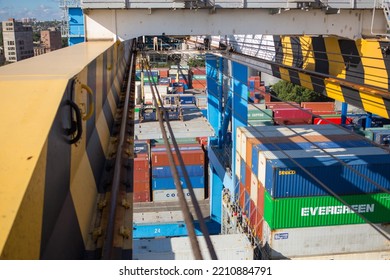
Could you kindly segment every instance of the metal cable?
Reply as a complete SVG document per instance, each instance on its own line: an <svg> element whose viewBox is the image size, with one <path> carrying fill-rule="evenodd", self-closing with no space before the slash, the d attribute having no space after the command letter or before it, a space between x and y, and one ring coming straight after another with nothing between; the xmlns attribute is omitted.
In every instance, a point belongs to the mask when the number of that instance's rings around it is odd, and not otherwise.
<svg viewBox="0 0 390 280"><path fill-rule="evenodd" d="M163 121L164 117L164 108L162 111L159 106L156 106L156 110L158 115L158 119L167 153L169 161L177 192L185 223L187 227L188 234L195 259L199 260L203 259L197 239L193 222L193 219L186 201L182 186L179 177L177 168L175 164L174 159L171 148L168 138L167 133L165 129ZM155 88L151 87L154 102L158 105L159 94L155 92ZM149 81L151 81L151 73L150 68L146 70ZM168 117L166 120L167 124L169 122Z"/></svg>

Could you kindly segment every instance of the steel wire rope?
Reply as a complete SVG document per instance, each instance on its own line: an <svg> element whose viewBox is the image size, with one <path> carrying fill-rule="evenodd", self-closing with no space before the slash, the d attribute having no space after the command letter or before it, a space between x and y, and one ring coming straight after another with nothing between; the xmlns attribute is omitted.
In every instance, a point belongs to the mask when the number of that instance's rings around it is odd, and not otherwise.
<svg viewBox="0 0 390 280"><path fill-rule="evenodd" d="M169 123L169 119L168 115L163 106L163 104L155 83L155 81L151 82L151 87L155 103L158 104L159 101L162 106L163 112L158 112L159 118L160 126L164 134L165 133L164 141L167 149L168 149L170 154L172 154L171 147L168 140L162 120L165 116L167 127L171 136L172 142L174 146L175 151L179 161L181 169L189 191L193 204L200 226L205 238L206 243L208 247L210 255L212 259L217 259L217 257L207 230L207 226L206 226L194 193L192 187L191 183L188 177L188 174L185 168L184 163L182 158L176 141L171 127ZM182 193L182 197L179 196L179 199L184 202L186 211L190 215L188 207L185 200L184 193L181 187L181 183L178 176L178 172L176 166L173 161L174 170L173 175L178 178L175 180L176 188L182 191L178 193ZM192 243L197 242L196 235L192 238L189 234ZM150 68L147 73L150 82ZM159 106L156 105L157 111L160 111ZM156 88L157 94L154 90L153 85ZM202 258L201 254L198 259ZM165 115L163 118L163 113ZM171 167L172 170L172 164Z"/></svg>
<svg viewBox="0 0 390 280"><path fill-rule="evenodd" d="M282 153L289 159L305 173L329 193L350 209L353 212L357 215L368 224L372 227L379 233L388 240L390 241L390 236L385 233L372 222L368 219L362 215L356 210L352 208L352 206L348 203L336 193L333 191L325 184L321 181L308 170L300 164L293 158L276 144L268 140L267 137L264 137L265 140L274 147L280 152ZM256 127L251 124L246 124L251 127L262 136L264 136L263 132ZM245 117L238 115L240 117L241 121L245 121ZM300 135L290 128L286 127L293 132L300 136L302 135ZM235 94L237 93L232 92ZM309 141L312 143L314 142Z"/></svg>
<svg viewBox="0 0 390 280"><path fill-rule="evenodd" d="M213 246L202 214L197 199L193 190L191 181L189 180L189 176L187 171L185 167L184 161L182 157L171 126L169 121L169 117L167 111L163 109L164 116L165 117L168 130L171 136L172 141L179 163L180 167L192 201L196 215L198 219L201 230L204 236L207 247L208 247L211 259L216 260L217 256ZM157 101L161 104L162 108L164 107L163 102L157 88L155 81L153 79L152 84L156 90L158 99Z"/></svg>
<svg viewBox="0 0 390 280"><path fill-rule="evenodd" d="M361 177L379 189L385 192L390 194L390 190L388 190L354 168L347 164L343 161L333 155L317 145L315 142L310 141L306 140L333 158L353 172L357 175ZM269 94L273 97L279 100L287 103L292 106L305 112L312 115L312 117L320 117L292 103L284 101L280 99L276 96ZM365 141L369 142L382 149L390 153L390 150L378 145L377 143L373 142L368 139L357 134L354 134L358 137L360 137ZM324 120L329 124L342 129L350 133L350 131L333 123L332 123L325 119ZM242 84L247 84L241 81L234 78L229 75L224 75L231 80L235 80ZM229 87L228 91L238 96L243 100L248 103L248 100L233 92ZM273 116L269 115L261 109L255 106L258 109L265 114L270 117L274 120ZM211 94L215 97L220 101L223 101L213 94ZM218 80L211 78L215 81L218 82ZM232 110L232 106L230 106L231 111ZM283 124L282 126L288 127Z"/></svg>
<svg viewBox="0 0 390 280"><path fill-rule="evenodd" d="M347 206L353 212L361 218L367 223L369 224L377 231L383 236L390 241L390 237L389 237L378 228L372 222L367 219L357 211L352 208L347 202L334 192L305 168L297 162L289 155L273 143L269 143L272 145L286 156L299 167L311 178L336 198L342 203ZM228 75L224 75L231 79L237 80L239 82L243 84L247 84ZM242 99L246 102L247 100L243 98L235 92L229 89L232 93L237 95ZM252 127L258 132L262 135L265 135L260 131L256 128L256 127L249 124ZM215 97L220 101L219 97L214 95L214 92L212 95ZM294 131L293 132L299 136L301 136ZM240 117L244 120L247 118ZM380 188L384 188L381 185ZM334 158L338 160L340 159ZM301 109L303 108L298 107ZM309 141L312 143L314 142Z"/></svg>

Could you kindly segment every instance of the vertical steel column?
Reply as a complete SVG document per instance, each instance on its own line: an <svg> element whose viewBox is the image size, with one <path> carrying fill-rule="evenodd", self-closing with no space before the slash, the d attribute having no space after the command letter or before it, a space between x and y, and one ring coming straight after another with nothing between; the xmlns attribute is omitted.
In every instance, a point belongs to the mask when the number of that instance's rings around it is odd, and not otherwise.
<svg viewBox="0 0 390 280"><path fill-rule="evenodd" d="M220 57L218 61L218 67L219 71L218 80L218 92L219 98L220 100L218 110L219 108L220 116L220 122L219 127L221 128L218 135L219 137L218 142L219 148L222 148L222 143L226 137L226 131L224 136L224 134L223 123L226 121L223 115L225 115L226 115L226 111L225 109L225 114L222 112L224 111L223 100L223 72L224 58Z"/></svg>
<svg viewBox="0 0 390 280"><path fill-rule="evenodd" d="M341 112L341 124L344 125L346 124L347 114L348 104L345 102L342 103Z"/></svg>
<svg viewBox="0 0 390 280"><path fill-rule="evenodd" d="M247 126L247 116L248 112L247 108L248 102L248 89L247 85L248 75L248 67L238 63L232 61L231 65L232 69L232 102L232 155L232 161L233 187L236 189L230 190L232 196L234 193L236 199L236 197L238 182L234 175L236 166L236 152L237 140L236 142L237 134L237 127L243 126Z"/></svg>
<svg viewBox="0 0 390 280"><path fill-rule="evenodd" d="M207 91L208 100L207 115L208 121L215 131L216 137L210 137L208 142L212 145L217 145L219 142L219 134L221 123L221 108L220 104L222 100L220 96L220 92L218 86L218 80L217 57L210 54L206 54L206 69Z"/></svg>
<svg viewBox="0 0 390 280"><path fill-rule="evenodd" d="M212 220L218 222L220 225L222 222L222 196L223 182L219 176L218 175L215 169L210 165L209 172L210 184L208 185L213 187L210 190L210 209L211 211L210 216Z"/></svg>

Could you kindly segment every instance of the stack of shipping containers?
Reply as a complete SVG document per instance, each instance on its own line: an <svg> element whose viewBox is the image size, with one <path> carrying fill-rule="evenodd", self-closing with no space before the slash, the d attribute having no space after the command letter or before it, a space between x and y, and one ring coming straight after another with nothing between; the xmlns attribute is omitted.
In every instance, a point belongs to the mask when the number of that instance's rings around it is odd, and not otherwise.
<svg viewBox="0 0 390 280"><path fill-rule="evenodd" d="M133 176L133 194L134 194L133 198L134 202L149 202L151 198L150 195L150 157L149 159L150 150L149 141L145 140L146 141L134 141L134 153Z"/></svg>
<svg viewBox="0 0 390 280"><path fill-rule="evenodd" d="M166 149L164 145L157 145L151 148L152 188L152 198L155 202L178 201L177 193L174 182L170 166ZM199 201L205 199L205 154L202 146L198 143L194 144L180 144L179 149L185 165L192 186L196 197ZM179 177L184 189L184 193L187 199L190 199L190 195L179 164L178 159L176 154L174 154L174 158L176 166L179 172Z"/></svg>
<svg viewBox="0 0 390 280"><path fill-rule="evenodd" d="M263 258L271 259L313 257L324 258L328 255L341 254L362 254L390 250L389 242L369 224L341 201L338 197L371 222L388 232L390 228L390 195L385 191L390 189L390 160L389 153L361 137L333 125L299 125L286 127L276 126L239 127L237 131L236 169L235 175L239 183L236 189L236 201L243 214L243 220L248 226L252 235L257 237L262 247ZM375 181L380 187L369 181ZM314 177L318 179L325 187L318 182Z"/></svg>

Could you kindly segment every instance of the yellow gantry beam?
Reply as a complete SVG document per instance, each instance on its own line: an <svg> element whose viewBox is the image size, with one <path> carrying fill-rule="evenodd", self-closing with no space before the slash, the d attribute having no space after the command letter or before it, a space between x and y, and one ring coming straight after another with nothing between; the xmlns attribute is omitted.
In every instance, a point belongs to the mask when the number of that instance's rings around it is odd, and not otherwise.
<svg viewBox="0 0 390 280"><path fill-rule="evenodd" d="M110 41L84 43L8 65L0 68L0 129L3 138L0 150L0 259L28 259L51 258L56 249L52 246L53 242L62 242L54 238L62 228L68 228L74 235L63 234L63 238L76 238L72 242L81 244L87 238L89 221L97 191L97 171L105 157L110 132L109 128L112 123L120 90L120 83L124 73L125 63L123 45ZM83 136L77 145L69 145L64 130L69 124L70 107L64 105L68 99L73 99L82 110L82 114L87 114L88 102L94 102L94 110L89 119L83 121ZM100 147L101 153L96 156L89 152L96 147ZM76 79L73 96L70 89L70 81ZM93 88L93 92L89 98L84 85ZM67 252L58 252L58 258L68 258ZM72 224L72 219L77 221L78 225ZM73 248L67 248L71 253ZM98 167L96 161L101 162Z"/></svg>
<svg viewBox="0 0 390 280"><path fill-rule="evenodd" d="M282 79L305 87L328 96L336 100L350 104L386 118L390 118L390 60L387 56L385 51L390 42L360 39L356 41L334 37L284 36L274 36L275 47L276 51L275 58L279 66L272 66L273 75Z"/></svg>

